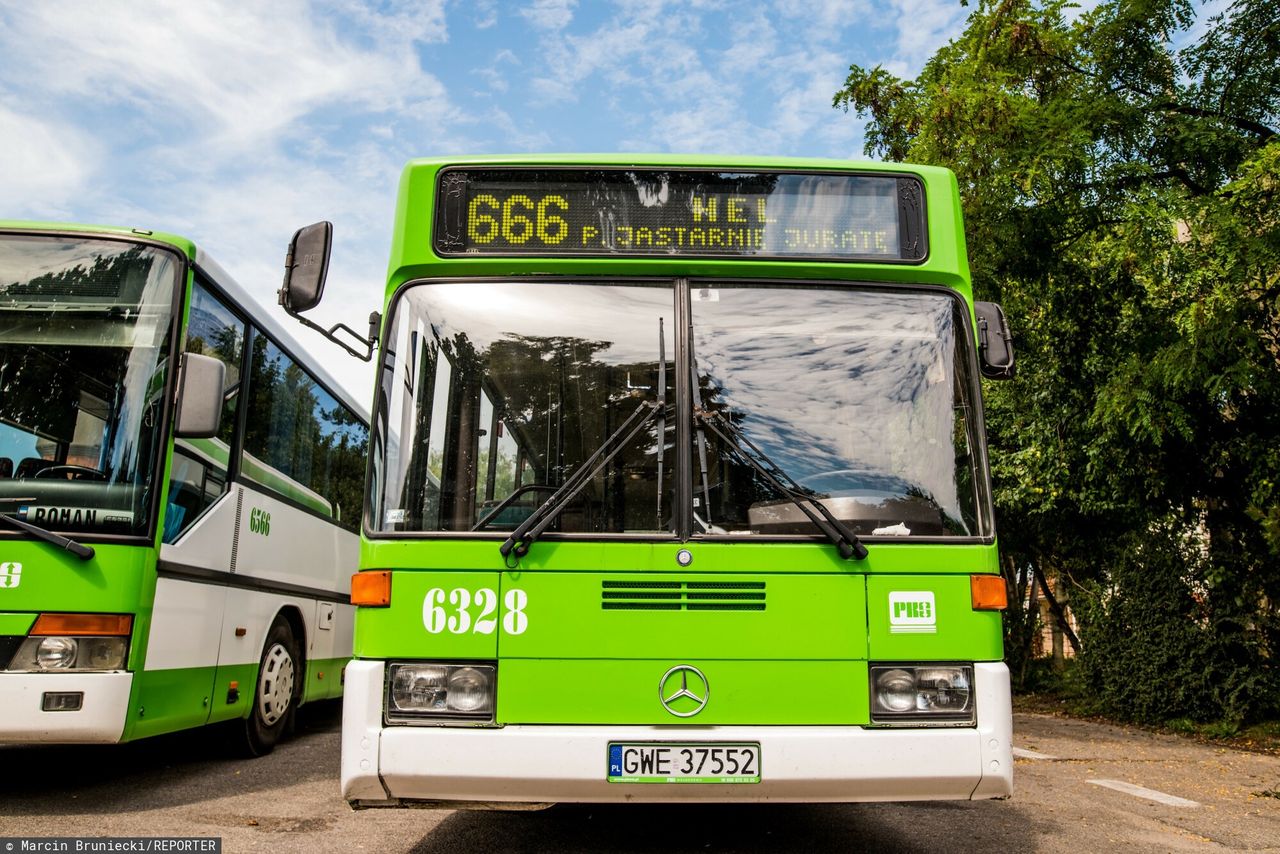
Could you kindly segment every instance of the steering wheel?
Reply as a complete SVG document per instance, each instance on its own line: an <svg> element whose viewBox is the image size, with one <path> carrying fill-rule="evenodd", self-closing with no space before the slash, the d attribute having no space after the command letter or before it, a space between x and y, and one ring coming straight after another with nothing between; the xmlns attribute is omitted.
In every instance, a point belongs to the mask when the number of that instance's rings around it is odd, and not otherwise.
<svg viewBox="0 0 1280 854"><path fill-rule="evenodd" d="M69 480L107 481L107 475L99 470L85 466L65 464L52 466L41 469L34 474L34 479L44 479L63 478Z"/></svg>

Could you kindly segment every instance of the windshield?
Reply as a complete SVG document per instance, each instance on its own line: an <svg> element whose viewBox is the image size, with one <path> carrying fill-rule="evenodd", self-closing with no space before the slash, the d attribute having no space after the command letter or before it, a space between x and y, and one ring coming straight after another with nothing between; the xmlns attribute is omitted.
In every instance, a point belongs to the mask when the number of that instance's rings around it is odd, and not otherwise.
<svg viewBox="0 0 1280 854"><path fill-rule="evenodd" d="M961 301L942 292L733 285L691 289L691 311L699 406L754 445L806 495L817 498L858 536L975 536L988 528L979 521L971 379ZM747 535L812 533L808 517L746 462L740 452L708 429L694 435L695 469L703 442L708 462L705 489L701 470L694 473L695 530L710 534Z"/></svg>
<svg viewBox="0 0 1280 854"><path fill-rule="evenodd" d="M144 535L149 529L148 515L165 395L174 294L181 266L174 254L149 246L97 239L0 235L0 510L42 527L70 533Z"/></svg>
<svg viewBox="0 0 1280 854"><path fill-rule="evenodd" d="M814 499L861 537L975 537L991 530L976 461L974 393L962 300L940 291L718 283L553 283L524 281L419 284L401 292L388 335L373 449L370 528L376 532L511 532L596 453L639 407L652 413L638 433L555 518L549 531L564 533L626 533L670 537L682 527L674 515L678 489L692 495L691 516L683 525L694 537L817 535L812 520L742 456L749 442L798 494ZM665 330L667 408L656 408L660 327ZM688 471L676 470L677 422L693 444ZM695 384L699 417L674 392L678 372ZM679 330L671 319L679 314L688 319Z"/></svg>
<svg viewBox="0 0 1280 854"><path fill-rule="evenodd" d="M672 293L669 286L477 283L421 285L408 290L400 300L388 345L376 436L371 528L378 531L470 531L482 522L485 532L511 531L596 452L644 402L656 400L660 326L667 331L666 353L672 353ZM658 508L657 439L661 424L653 420L621 449L558 516L552 531L602 533L653 532L667 528L671 504ZM669 492L673 483L668 468L662 492Z"/></svg>

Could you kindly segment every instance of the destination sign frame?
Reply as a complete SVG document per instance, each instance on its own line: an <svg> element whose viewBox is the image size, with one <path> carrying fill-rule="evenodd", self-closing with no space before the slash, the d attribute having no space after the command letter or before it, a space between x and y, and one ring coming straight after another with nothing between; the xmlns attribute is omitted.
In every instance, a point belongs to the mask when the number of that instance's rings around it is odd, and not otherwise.
<svg viewBox="0 0 1280 854"><path fill-rule="evenodd" d="M923 180L912 173L888 172L721 168L561 166L466 166L447 167L438 174L432 248L440 257L639 258L899 264L919 265L928 259L927 220Z"/></svg>

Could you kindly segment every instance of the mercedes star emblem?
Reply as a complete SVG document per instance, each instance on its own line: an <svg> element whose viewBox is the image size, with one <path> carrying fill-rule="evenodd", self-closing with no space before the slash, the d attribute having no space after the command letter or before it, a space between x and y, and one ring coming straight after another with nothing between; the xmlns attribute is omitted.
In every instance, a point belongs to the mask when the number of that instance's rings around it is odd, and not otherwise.
<svg viewBox="0 0 1280 854"><path fill-rule="evenodd" d="M678 665L667 671L660 681L659 694L660 701L666 710L677 717L687 718L698 714L706 705L709 699L709 685L707 679L697 668L687 665ZM689 710L679 711L674 704L685 698L695 704L690 707L688 703L679 704Z"/></svg>

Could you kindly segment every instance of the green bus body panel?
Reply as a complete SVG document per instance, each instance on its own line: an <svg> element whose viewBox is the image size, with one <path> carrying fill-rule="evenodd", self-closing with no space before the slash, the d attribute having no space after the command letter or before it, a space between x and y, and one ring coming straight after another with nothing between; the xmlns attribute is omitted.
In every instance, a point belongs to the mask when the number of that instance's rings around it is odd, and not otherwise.
<svg viewBox="0 0 1280 854"><path fill-rule="evenodd" d="M135 672L129 718L126 722L123 740L131 740L202 725L208 723L213 699L212 692L217 668L213 667L137 671Z"/></svg>
<svg viewBox="0 0 1280 854"><path fill-rule="evenodd" d="M307 702L340 697L343 689L343 670L349 659L345 658L306 660L306 681L302 702Z"/></svg>
<svg viewBox="0 0 1280 854"><path fill-rule="evenodd" d="M26 636L38 615L34 613L0 613L0 636Z"/></svg>
<svg viewBox="0 0 1280 854"><path fill-rule="evenodd" d="M922 575L901 577L871 577L867 579L868 626L871 660L921 660L1000 661L1003 657L1001 619L1001 611L975 611L972 607L970 583L967 577ZM921 592L932 594L935 624L931 632L926 624L921 631L894 631L891 622L890 595L896 592L902 594ZM914 597L907 595L900 598L909 600Z"/></svg>
<svg viewBox="0 0 1280 854"><path fill-rule="evenodd" d="M726 661L682 658L679 663L695 666L706 676L709 688L707 705L693 718L676 718L662 706L659 697L660 682L673 663L667 660L504 660L499 667L497 721L504 724L728 725L775 724L779 725L868 724L868 675L865 661Z"/></svg>
<svg viewBox="0 0 1280 854"><path fill-rule="evenodd" d="M31 540L0 540L0 562L22 564L21 580L17 587L0 588L0 612L57 612L138 613L145 592L149 600L154 591L154 552L146 547L104 544L95 544L95 556L86 561L45 543Z"/></svg>
<svg viewBox="0 0 1280 854"><path fill-rule="evenodd" d="M725 575L657 572L461 572L401 570L392 573L392 607L356 609L356 655L362 658L448 659L573 659L684 658L813 661L856 659L879 661L1001 661L1000 611L973 611L968 575L754 574ZM928 595L932 621L922 627L894 627L891 620L892 598L915 599L920 592ZM506 624L508 594L515 590L525 593L524 622L515 633ZM494 591L495 609L483 613L478 593L482 588ZM439 607L435 632L429 630L429 610ZM487 617L490 625L481 631L481 617ZM735 599L706 598L731 593ZM469 603L465 617L460 611L461 602Z"/></svg>
<svg viewBox="0 0 1280 854"><path fill-rule="evenodd" d="M505 573L503 589L522 587L528 596L526 630L519 635L501 634L498 651L505 665L511 658L581 659L763 659L780 660L825 659L861 659L866 657L865 579L859 575L723 575L688 573L657 578L652 574ZM648 583L683 584L687 589L637 587ZM654 610L671 604L665 597L681 597L680 610ZM702 598L720 595L763 597L731 600ZM760 608L764 610L705 610L701 608ZM730 588L705 586L735 584Z"/></svg>
<svg viewBox="0 0 1280 854"><path fill-rule="evenodd" d="M250 711L257 678L258 665L253 663L234 665L219 665L214 668L210 699L209 723L248 717ZM232 702L227 702L232 681L238 684L237 698Z"/></svg>
<svg viewBox="0 0 1280 854"><path fill-rule="evenodd" d="M449 604L449 592L460 589L468 591L468 601L475 602L474 592L482 588L498 592L500 580L498 572L394 572L392 578L392 606L380 608L357 608L354 650L355 657L372 658L450 659L493 659L497 657L498 627L486 634L474 630L475 618L480 617L480 609L472 607L468 611L468 620L473 624L464 632L454 633L446 627L434 634L428 631L424 618L424 602L429 591L439 588L444 596L441 606L447 615L457 616L458 607ZM489 618L501 618L496 611Z"/></svg>
<svg viewBox="0 0 1280 854"><path fill-rule="evenodd" d="M870 556L861 562L840 560L834 547L824 541L718 542L653 542L579 539L573 540L539 539L519 564L518 571L594 572L727 573L785 573L857 575L892 574L964 574L999 573L995 544L940 544L867 541ZM360 565L363 569L399 570L404 569L506 572L498 547L503 539L467 540L445 538L399 539L370 539L362 537ZM690 552L694 561L685 569L676 560L681 549Z"/></svg>
<svg viewBox="0 0 1280 854"><path fill-rule="evenodd" d="M86 561L42 542L26 540L0 540L0 561L22 563L22 582L15 588L0 588L0 615L12 612L55 613L112 613L133 615L133 628L129 643L126 666L129 670L140 671L145 660L152 605L154 601L156 552L149 547L136 545L94 544L95 556ZM21 631L12 632L0 625L0 634L26 634L32 626L29 622ZM137 697L137 684L135 680L132 696ZM17 626L21 622L16 620L6 625Z"/></svg>
<svg viewBox="0 0 1280 854"><path fill-rule="evenodd" d="M135 673L133 701L123 740L127 741L222 721L246 718L250 713L258 672L256 663L211 667L144 671ZM342 669L348 658L307 661L307 682L301 702L306 702L340 696L342 692ZM232 702L227 702L232 681L238 684L237 698ZM324 672L323 680L315 678L317 672Z"/></svg>

